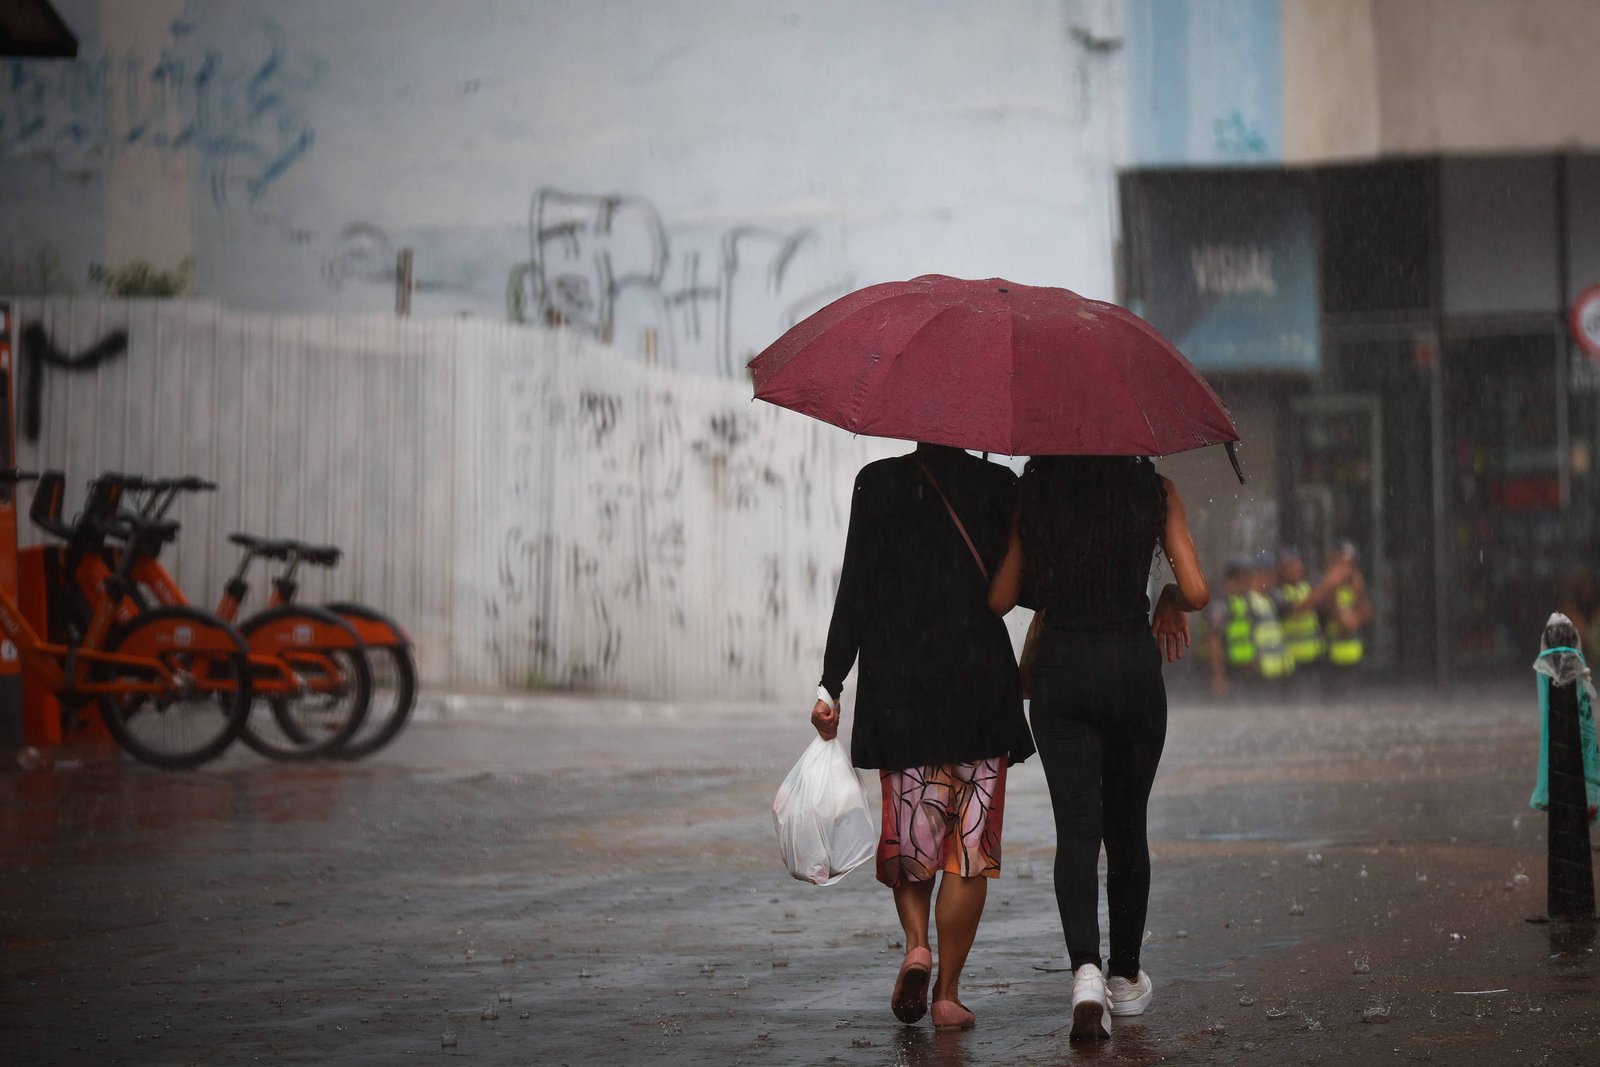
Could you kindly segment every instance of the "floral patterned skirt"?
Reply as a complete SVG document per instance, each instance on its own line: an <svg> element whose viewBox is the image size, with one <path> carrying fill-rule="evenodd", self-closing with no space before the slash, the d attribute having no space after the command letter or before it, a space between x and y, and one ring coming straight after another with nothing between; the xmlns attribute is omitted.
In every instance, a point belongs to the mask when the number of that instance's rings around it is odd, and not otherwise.
<svg viewBox="0 0 1600 1067"><path fill-rule="evenodd" d="M877 855L877 879L889 886L930 880L940 870L961 876L999 877L1005 781L1008 759L1001 756L974 762L880 771L883 797L883 821Z"/></svg>

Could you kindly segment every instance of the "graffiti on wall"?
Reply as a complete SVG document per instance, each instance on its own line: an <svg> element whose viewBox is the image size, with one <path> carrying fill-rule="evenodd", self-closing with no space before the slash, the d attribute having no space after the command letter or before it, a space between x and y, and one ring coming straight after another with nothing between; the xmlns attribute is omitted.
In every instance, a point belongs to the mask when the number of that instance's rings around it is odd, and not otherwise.
<svg viewBox="0 0 1600 1067"><path fill-rule="evenodd" d="M244 33L209 36L191 19L174 20L158 56L104 49L73 61L7 60L1 68L5 91L0 97L0 156L48 161L65 174L100 172L117 153L140 146L193 156L216 204L223 205L236 187L253 202L307 155L315 139L304 104L321 79L322 62L289 49L282 29L269 18L255 18Z"/></svg>
<svg viewBox="0 0 1600 1067"><path fill-rule="evenodd" d="M342 226L320 253L321 280L332 293L363 288L382 290L387 298L401 282L398 259L403 249L413 254L412 269L408 276L414 314L437 317L474 316L499 317L505 304L504 284L509 265L521 257L524 244L519 231L510 227L430 226L391 227L360 219Z"/></svg>
<svg viewBox="0 0 1600 1067"><path fill-rule="evenodd" d="M1214 147L1219 155L1229 158L1265 158L1268 150L1267 140L1258 121L1247 121L1241 110L1236 108L1212 122Z"/></svg>
<svg viewBox="0 0 1600 1067"><path fill-rule="evenodd" d="M647 362L674 368L691 364L690 351L714 353L712 370L724 377L741 377L745 363L786 328L851 287L851 279L814 229L782 230L746 225L702 231L685 228L670 231L653 205L643 198L572 193L542 187L534 193L530 222L532 258L514 268L507 287L508 315L514 321L537 321L579 329Z"/></svg>
<svg viewBox="0 0 1600 1067"><path fill-rule="evenodd" d="M80 298L16 302L17 322L48 322L50 357L99 363L44 392L44 443L57 450L49 465L90 473L135 458L147 469L230 473L214 507L203 509L194 543L217 543L235 525L311 522L304 534L347 546L348 564L315 578L320 597L380 601L414 633L424 682L461 687L582 687L659 699L776 697L810 688L820 664L847 523L852 479L862 464L901 448L750 401L747 385L640 366L580 335L475 322L418 323L361 316L326 320L317 330L284 328L283 320L179 300L145 303ZM228 553L180 552L173 559L185 584L221 586L236 560ZM86 399L113 419L98 433L60 433ZM266 382L264 374L299 384L260 404L241 403L241 384ZM258 448L285 416L295 420L297 444ZM18 437L23 466L40 464L40 445ZM340 499L341 507L300 510L300 499Z"/></svg>
<svg viewBox="0 0 1600 1067"><path fill-rule="evenodd" d="M543 188L535 193L529 231L492 228L386 227L363 219L344 226L322 256L321 279L333 292L359 287L394 289L399 280L397 257L403 248L415 254L411 285L419 314L491 314L503 306L508 320L563 326L602 341L643 363L731 378L743 377L745 363L789 326L852 287L838 244L813 228L786 230L752 225L668 228L653 205L641 198L571 194Z"/></svg>
<svg viewBox="0 0 1600 1067"><path fill-rule="evenodd" d="M488 495L478 526L495 571L480 600L487 673L496 683L666 693L777 693L809 676L820 662L847 515L845 490L860 462L875 456L869 439L852 440L839 449L818 448L817 429L777 412L751 407L741 385L620 365L597 353L572 361L558 374L550 362L513 362L485 381L487 406L478 428L495 457L498 490Z"/></svg>
<svg viewBox="0 0 1600 1067"><path fill-rule="evenodd" d="M41 430L44 367L48 366L74 372L91 371L107 360L123 355L128 347L128 334L124 329L113 330L77 354L70 354L59 348L41 321L27 322L20 333L24 403L23 422L24 436L28 442L38 442Z"/></svg>

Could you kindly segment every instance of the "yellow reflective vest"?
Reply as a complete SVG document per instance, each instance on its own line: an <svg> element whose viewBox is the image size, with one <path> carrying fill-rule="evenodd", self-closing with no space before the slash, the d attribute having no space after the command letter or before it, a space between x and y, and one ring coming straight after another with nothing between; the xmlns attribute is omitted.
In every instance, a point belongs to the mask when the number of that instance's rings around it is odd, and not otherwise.
<svg viewBox="0 0 1600 1067"><path fill-rule="evenodd" d="M1327 657L1330 664L1340 667L1352 667L1360 664L1364 656L1364 644L1359 632L1346 632L1335 617L1327 624ZM1335 593L1335 607L1340 610L1353 610L1359 600L1354 587L1347 584L1339 587Z"/></svg>
<svg viewBox="0 0 1600 1067"><path fill-rule="evenodd" d="M1298 582L1285 583L1279 587L1279 596L1285 609L1281 623L1287 651L1296 667L1307 666L1322 658L1325 652L1325 646L1320 619L1316 610L1295 610L1311 596L1312 588L1310 582L1302 580Z"/></svg>
<svg viewBox="0 0 1600 1067"><path fill-rule="evenodd" d="M1258 591L1252 590L1245 594L1228 594L1228 618L1224 635L1225 653L1228 666L1236 670L1255 669L1265 679L1279 679L1293 672L1294 664L1286 649L1284 633L1270 599Z"/></svg>

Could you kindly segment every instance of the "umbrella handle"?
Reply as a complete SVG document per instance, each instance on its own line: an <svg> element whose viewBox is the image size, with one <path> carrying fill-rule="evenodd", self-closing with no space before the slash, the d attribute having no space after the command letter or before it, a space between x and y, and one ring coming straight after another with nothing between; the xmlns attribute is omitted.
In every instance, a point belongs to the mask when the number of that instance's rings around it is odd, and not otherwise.
<svg viewBox="0 0 1600 1067"><path fill-rule="evenodd" d="M1246 479L1237 452L1237 441L1227 441L1224 446L1228 457L1240 484L1246 484Z"/></svg>

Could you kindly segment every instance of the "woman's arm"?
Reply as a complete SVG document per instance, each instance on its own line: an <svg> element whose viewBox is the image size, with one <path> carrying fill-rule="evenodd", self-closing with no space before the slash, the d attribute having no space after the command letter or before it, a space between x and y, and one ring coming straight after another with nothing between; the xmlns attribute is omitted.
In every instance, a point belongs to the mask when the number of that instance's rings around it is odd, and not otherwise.
<svg viewBox="0 0 1600 1067"><path fill-rule="evenodd" d="M1177 606L1188 612L1202 611L1210 601L1208 585L1201 567L1188 524L1184 504L1174 484L1163 476L1167 497L1167 513L1163 538L1163 547L1175 578L1175 591Z"/></svg>
<svg viewBox="0 0 1600 1067"><path fill-rule="evenodd" d="M836 706L842 691L844 681L855 662L862 637L871 572L877 567L878 540L882 525L866 513L869 509L862 479L858 474L853 490L851 509L839 584L826 640L821 686L831 694Z"/></svg>
<svg viewBox="0 0 1600 1067"><path fill-rule="evenodd" d="M1192 642L1186 614L1204 609L1209 602L1209 592L1187 522L1186 513L1181 497L1170 480L1162 477L1167 496L1167 511L1162 544L1176 581L1165 586L1159 595L1152 614L1152 632L1168 662L1178 661Z"/></svg>
<svg viewBox="0 0 1600 1067"><path fill-rule="evenodd" d="M999 568L991 581L988 603L990 608L996 615L1003 616L1016 606L1020 593L1023 556L1018 527L1014 519L1011 529L1006 553Z"/></svg>

